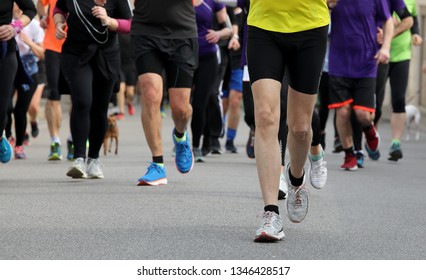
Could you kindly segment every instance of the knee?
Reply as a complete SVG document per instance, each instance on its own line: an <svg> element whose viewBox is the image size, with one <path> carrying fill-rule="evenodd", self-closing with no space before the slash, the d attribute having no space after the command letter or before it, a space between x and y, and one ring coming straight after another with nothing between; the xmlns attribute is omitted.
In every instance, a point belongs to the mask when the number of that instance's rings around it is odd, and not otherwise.
<svg viewBox="0 0 426 280"><path fill-rule="evenodd" d="M278 127L279 120L278 119L270 110L262 109L260 109L256 114L255 118L256 126L257 127L261 129L264 128Z"/></svg>
<svg viewBox="0 0 426 280"><path fill-rule="evenodd" d="M289 124L289 133L298 141L305 141L311 131L311 125L307 123L299 123L295 124Z"/></svg>
<svg viewBox="0 0 426 280"><path fill-rule="evenodd" d="M337 117L343 121L344 122L349 121L351 113L351 109L350 108L345 106L346 107L339 108L337 111Z"/></svg>

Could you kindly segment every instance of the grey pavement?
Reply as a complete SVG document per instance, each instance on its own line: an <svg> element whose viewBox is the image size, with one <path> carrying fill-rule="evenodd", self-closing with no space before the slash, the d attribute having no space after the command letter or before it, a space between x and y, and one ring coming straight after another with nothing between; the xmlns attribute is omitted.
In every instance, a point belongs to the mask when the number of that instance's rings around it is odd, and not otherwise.
<svg viewBox="0 0 426 280"><path fill-rule="evenodd" d="M192 172L186 175L178 174L172 156L172 124L169 111L163 125L165 163L169 182L167 186L149 187L136 186L137 178L144 174L151 158L142 130L139 116L128 117L119 123L120 139L118 155L100 156L104 166L105 180L74 180L65 176L69 162L47 162L49 141L45 121L41 120L41 133L26 149L28 160L13 160L5 165L0 165L0 259L170 259L174 260L249 259L426 259L426 134L423 125L420 141L402 142L404 158L397 163L388 161L386 157L390 143L390 126L385 120L380 127L382 157L378 162L366 159L365 168L354 172L341 171L339 167L343 160L343 154L332 154L332 126L329 122L326 155L329 173L327 185L322 191L310 187L310 208L306 219L300 224L293 224L286 217L284 201L280 203L286 237L282 242L267 244L253 243L254 234L260 223L260 214L263 204L257 177L255 161L247 158L244 150L249 128L241 121L236 140L239 154L208 155L205 163L197 163ZM62 132L62 142L66 141L68 117L65 113Z"/></svg>

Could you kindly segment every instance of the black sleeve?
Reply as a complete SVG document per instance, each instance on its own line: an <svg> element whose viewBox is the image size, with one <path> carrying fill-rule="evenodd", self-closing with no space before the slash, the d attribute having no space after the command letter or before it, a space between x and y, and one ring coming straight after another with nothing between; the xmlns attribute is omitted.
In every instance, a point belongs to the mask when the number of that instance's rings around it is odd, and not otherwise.
<svg viewBox="0 0 426 280"><path fill-rule="evenodd" d="M396 10L395 12L401 20L408 17L411 17L411 15L407 8L408 7L404 7L404 8L400 10Z"/></svg>
<svg viewBox="0 0 426 280"><path fill-rule="evenodd" d="M418 34L417 35L421 32L419 32L419 25L417 16L413 16L413 25L410 30L411 30L412 35L414 34Z"/></svg>
<svg viewBox="0 0 426 280"><path fill-rule="evenodd" d="M32 20L35 16L37 12L36 8L32 0L15 0L16 3L23 12L23 14L30 18Z"/></svg>
<svg viewBox="0 0 426 280"><path fill-rule="evenodd" d="M132 18L132 12L129 0L116 0L116 9L115 9L113 17L119 19L128 19Z"/></svg>
<svg viewBox="0 0 426 280"><path fill-rule="evenodd" d="M56 7L60 10L65 13L68 13L69 12L67 7L66 2L65 0L58 0L56 3Z"/></svg>

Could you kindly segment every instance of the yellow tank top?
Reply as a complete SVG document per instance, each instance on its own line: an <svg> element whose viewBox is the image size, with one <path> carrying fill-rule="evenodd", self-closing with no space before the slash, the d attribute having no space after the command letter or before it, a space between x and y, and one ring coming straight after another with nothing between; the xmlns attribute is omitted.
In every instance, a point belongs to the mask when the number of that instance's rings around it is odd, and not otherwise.
<svg viewBox="0 0 426 280"><path fill-rule="evenodd" d="M265 30L284 33L291 33L303 31L325 26L330 23L329 11L325 0L251 0L248 21L248 25L254 26Z"/></svg>

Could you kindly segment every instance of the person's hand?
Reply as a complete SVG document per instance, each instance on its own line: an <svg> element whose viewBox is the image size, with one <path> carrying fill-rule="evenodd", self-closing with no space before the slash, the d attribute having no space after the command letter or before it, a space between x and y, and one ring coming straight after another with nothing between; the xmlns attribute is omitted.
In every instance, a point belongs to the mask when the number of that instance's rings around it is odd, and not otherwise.
<svg viewBox="0 0 426 280"><path fill-rule="evenodd" d="M31 42L32 41L30 37L26 34L22 32L23 33L21 33L18 35L21 40L26 44L29 45Z"/></svg>
<svg viewBox="0 0 426 280"><path fill-rule="evenodd" d="M377 41L379 45L382 45L384 41L384 36L383 29L378 27L377 27Z"/></svg>
<svg viewBox="0 0 426 280"><path fill-rule="evenodd" d="M56 30L55 37L60 40L65 39L66 39L67 35L66 28L66 24L60 22L56 24Z"/></svg>
<svg viewBox="0 0 426 280"><path fill-rule="evenodd" d="M420 35L416 34L413 34L412 37L412 42L414 46L418 46L422 44L423 43L423 39Z"/></svg>
<svg viewBox="0 0 426 280"><path fill-rule="evenodd" d="M220 36L219 36L218 32L217 32L213 30L209 29L207 34L205 38L206 38L206 40L210 43L215 44L220 40Z"/></svg>
<svg viewBox="0 0 426 280"><path fill-rule="evenodd" d="M337 4L339 0L327 0L327 4L329 8L329 9L333 9Z"/></svg>
<svg viewBox="0 0 426 280"><path fill-rule="evenodd" d="M100 19L101 22L103 26L107 26L110 19L110 18L107 13L105 8L101 6L94 6L92 9L92 15L99 19Z"/></svg>
<svg viewBox="0 0 426 280"><path fill-rule="evenodd" d="M376 59L378 65L380 62L381 64L385 64L389 63L390 57L390 50L388 48L382 47L377 53L374 58Z"/></svg>
<svg viewBox="0 0 426 280"><path fill-rule="evenodd" d="M49 22L49 21L48 17L43 16L45 17L40 18L40 27L44 29L47 29Z"/></svg>
<svg viewBox="0 0 426 280"><path fill-rule="evenodd" d="M6 24L0 26L0 41L8 41L13 38L14 38L15 34L15 30L12 25Z"/></svg>
<svg viewBox="0 0 426 280"><path fill-rule="evenodd" d="M235 51L239 50L241 46L239 40L238 36L235 36L234 34L230 40L228 45L228 49L231 49Z"/></svg>

